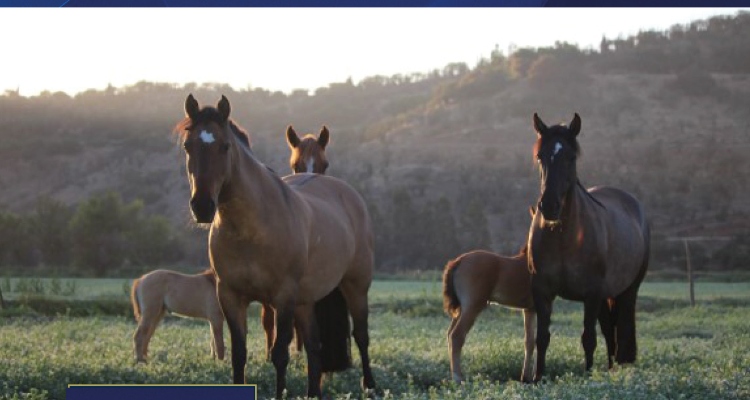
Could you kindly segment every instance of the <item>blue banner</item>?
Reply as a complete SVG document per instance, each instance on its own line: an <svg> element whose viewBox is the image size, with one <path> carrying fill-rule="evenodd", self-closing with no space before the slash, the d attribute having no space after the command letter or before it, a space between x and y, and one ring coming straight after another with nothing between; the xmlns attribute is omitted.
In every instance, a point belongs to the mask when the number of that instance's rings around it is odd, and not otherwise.
<svg viewBox="0 0 750 400"><path fill-rule="evenodd" d="M78 385L70 384L66 390L66 400L73 400L167 400L207 400L211 399L230 400L255 400L257 396L257 385L251 385Z"/></svg>

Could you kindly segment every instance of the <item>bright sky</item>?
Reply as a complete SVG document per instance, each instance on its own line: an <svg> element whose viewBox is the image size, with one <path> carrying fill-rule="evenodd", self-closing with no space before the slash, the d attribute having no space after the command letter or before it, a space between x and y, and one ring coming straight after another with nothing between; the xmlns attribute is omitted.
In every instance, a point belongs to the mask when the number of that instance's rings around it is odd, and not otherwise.
<svg viewBox="0 0 750 400"><path fill-rule="evenodd" d="M597 48L603 34L609 37L626 36L647 29L664 30L675 24L682 24L716 15L735 15L738 9L721 8L615 9L555 9L535 8L513 9L276 9L4 9L0 15L0 34L3 43L0 91L20 89L21 95L35 95L44 90L77 93L90 88L103 89L109 84L119 87L143 80L168 83L205 82L227 83L239 90L250 87L288 92L298 88L313 89L352 78L355 83L368 76L431 71L452 62L464 62L473 67L481 57L487 58L496 45L507 55L508 45L537 47L553 45L555 41L566 41L580 46Z"/></svg>

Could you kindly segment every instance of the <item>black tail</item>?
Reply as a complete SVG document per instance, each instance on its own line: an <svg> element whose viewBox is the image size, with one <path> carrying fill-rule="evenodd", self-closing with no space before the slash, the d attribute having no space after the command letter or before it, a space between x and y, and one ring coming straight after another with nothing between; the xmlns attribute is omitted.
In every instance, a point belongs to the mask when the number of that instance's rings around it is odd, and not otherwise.
<svg viewBox="0 0 750 400"><path fill-rule="evenodd" d="M348 310L346 302L339 288L335 288L334 290L315 304L315 314L320 331L321 347L321 366L322 372L333 372L344 371L352 366L350 336L351 329Z"/></svg>

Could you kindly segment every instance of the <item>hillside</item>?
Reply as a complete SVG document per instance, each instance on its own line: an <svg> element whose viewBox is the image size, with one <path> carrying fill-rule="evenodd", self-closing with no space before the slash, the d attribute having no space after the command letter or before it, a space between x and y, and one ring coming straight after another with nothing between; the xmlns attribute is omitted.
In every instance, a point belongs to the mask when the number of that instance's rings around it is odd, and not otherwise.
<svg viewBox="0 0 750 400"><path fill-rule="evenodd" d="M30 214L38 197L46 195L71 207L111 189L128 201L142 198L146 214L166 216L184 248L183 265L205 265L205 232L191 225L188 210L188 186L184 170L184 156L170 130L183 114L182 105L188 92L204 103L214 103L223 93L232 101L233 118L250 132L257 157L283 176L289 171L284 129L290 123L300 132L317 131L323 123L330 127L332 142L329 148L330 174L344 178L360 190L370 205L377 229L378 266L382 270L441 267L447 258L476 247L487 247L507 254L520 248L529 226L528 207L536 201L539 185L530 150L535 139L530 116L537 111L547 123L568 122L577 111L583 120L579 174L584 185L614 185L632 192L643 200L653 219L655 268L682 266L682 244L666 239L687 236L719 237L724 240L697 245L698 261L704 269L746 268L748 264L727 253L729 240L740 254L749 254L750 210L750 134L750 63L744 63L743 54L726 49L750 44L725 41L726 31L750 30L750 16L741 13L736 17L697 21L666 33L642 33L631 42L603 40L601 52L585 52L565 43L543 49L522 49L508 56L496 52L473 68L455 63L425 74L369 78L359 83L337 83L310 93L300 91L288 95L257 89L237 91L226 85L179 85L143 82L129 87L86 92L73 97L57 92L26 98L11 92L0 97L0 182L6 189L0 193L0 204L7 214ZM633 61L656 50L671 57L639 63ZM677 64L685 51L701 55L688 65Z"/></svg>

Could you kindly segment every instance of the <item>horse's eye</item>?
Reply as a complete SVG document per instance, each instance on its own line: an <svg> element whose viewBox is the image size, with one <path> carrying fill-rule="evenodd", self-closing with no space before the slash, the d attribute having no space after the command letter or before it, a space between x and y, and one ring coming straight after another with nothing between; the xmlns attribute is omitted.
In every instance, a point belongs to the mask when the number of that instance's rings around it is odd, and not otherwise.
<svg viewBox="0 0 750 400"><path fill-rule="evenodd" d="M220 148L222 152L227 152L229 149L230 145L227 143L223 143Z"/></svg>

